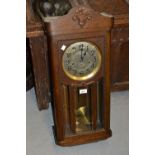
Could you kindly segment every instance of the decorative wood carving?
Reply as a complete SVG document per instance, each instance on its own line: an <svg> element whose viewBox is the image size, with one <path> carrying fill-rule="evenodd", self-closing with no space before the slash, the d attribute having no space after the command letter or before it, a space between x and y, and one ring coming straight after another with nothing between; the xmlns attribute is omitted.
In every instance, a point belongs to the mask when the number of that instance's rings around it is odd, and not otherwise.
<svg viewBox="0 0 155 155"><path fill-rule="evenodd" d="M92 20L92 16L89 14L87 9L83 7L79 7L76 11L76 12L72 19L74 20L72 21L77 21L80 27L83 28L86 24L88 21Z"/></svg>

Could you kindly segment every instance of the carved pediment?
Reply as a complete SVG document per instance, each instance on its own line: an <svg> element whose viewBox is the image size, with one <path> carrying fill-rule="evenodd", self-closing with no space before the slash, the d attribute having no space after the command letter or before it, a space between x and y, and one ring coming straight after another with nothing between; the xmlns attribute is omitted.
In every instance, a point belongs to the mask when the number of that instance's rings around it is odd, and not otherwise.
<svg viewBox="0 0 155 155"><path fill-rule="evenodd" d="M86 8L82 7L79 7L75 12L75 13L72 19L73 19L73 21L77 22L80 27L83 28L86 24L88 22L93 19L92 18L92 17Z"/></svg>
<svg viewBox="0 0 155 155"><path fill-rule="evenodd" d="M113 20L112 16L111 16L104 14L101 15L100 13L95 11L90 8L83 6L79 6L72 8L67 14L63 16L59 16L47 18L45 19L44 17L44 20L47 26L48 30L54 33L61 34L71 33L75 33L75 30L78 34L79 33L94 31L103 31L103 30L111 27L112 25L112 20Z"/></svg>

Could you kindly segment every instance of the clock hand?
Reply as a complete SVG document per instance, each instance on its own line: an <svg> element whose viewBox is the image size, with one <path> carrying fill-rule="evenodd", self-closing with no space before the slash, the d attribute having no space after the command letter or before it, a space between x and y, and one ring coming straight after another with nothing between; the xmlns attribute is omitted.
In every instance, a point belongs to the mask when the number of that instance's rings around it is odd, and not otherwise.
<svg viewBox="0 0 155 155"><path fill-rule="evenodd" d="M82 49L81 52L81 61L83 61L82 53Z"/></svg>
<svg viewBox="0 0 155 155"><path fill-rule="evenodd" d="M88 49L88 47L85 51L84 56L86 56Z"/></svg>
<svg viewBox="0 0 155 155"><path fill-rule="evenodd" d="M82 58L83 61L84 57L85 56L86 56L88 49L88 45L87 48L84 52Z"/></svg>
<svg viewBox="0 0 155 155"><path fill-rule="evenodd" d="M81 57L81 63L83 60L83 45L84 44L80 45Z"/></svg>

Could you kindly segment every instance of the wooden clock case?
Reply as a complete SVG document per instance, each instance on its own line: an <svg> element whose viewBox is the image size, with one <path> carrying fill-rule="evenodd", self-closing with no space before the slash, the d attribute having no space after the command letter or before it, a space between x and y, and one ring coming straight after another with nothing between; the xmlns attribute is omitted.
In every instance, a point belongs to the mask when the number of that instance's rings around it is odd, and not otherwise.
<svg viewBox="0 0 155 155"><path fill-rule="evenodd" d="M54 117L54 133L56 142L58 145L65 146L75 145L85 143L101 140L110 137L112 133L110 127L110 42L111 30L113 23L113 17L109 15L104 15L94 11L87 5L76 5L72 0L72 8L67 15L60 17L53 17L49 19L45 19L45 25L48 45L50 58L50 72L53 90L53 104L52 102ZM100 50L102 57L102 64L99 71L95 76L90 79L83 81L76 81L71 79L67 77L63 71L61 62L62 60L63 51L61 49L62 45L68 46L73 43L80 41L85 41L94 43ZM75 112L78 105L82 103L86 102L90 104L90 109L91 113L90 118L91 122L89 130L83 131L77 131L76 116ZM84 96L79 96L79 89L88 89L88 94ZM97 104L99 105L99 109L97 108ZM100 122L98 125L98 117Z"/></svg>

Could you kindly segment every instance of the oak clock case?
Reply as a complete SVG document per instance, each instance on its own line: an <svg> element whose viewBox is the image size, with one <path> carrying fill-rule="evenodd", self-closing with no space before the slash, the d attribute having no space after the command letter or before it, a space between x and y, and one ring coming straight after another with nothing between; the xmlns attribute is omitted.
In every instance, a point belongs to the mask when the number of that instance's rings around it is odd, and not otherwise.
<svg viewBox="0 0 155 155"><path fill-rule="evenodd" d="M49 53L50 57L51 78L54 95L54 103L52 103L54 115L54 128L55 140L58 145L64 146L68 146L92 142L105 139L111 136L110 123L110 68L109 64L110 52L110 31L113 21L112 17L104 16L86 7L79 6L71 9L68 14L62 17L56 18L45 23L46 33L48 40ZM84 18L86 22L79 22L84 19L79 17L81 14ZM67 26L61 27L65 22ZM75 16L79 20L74 20Z"/></svg>

